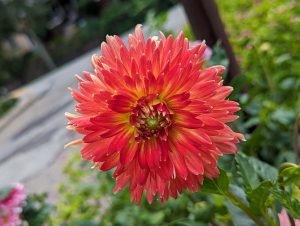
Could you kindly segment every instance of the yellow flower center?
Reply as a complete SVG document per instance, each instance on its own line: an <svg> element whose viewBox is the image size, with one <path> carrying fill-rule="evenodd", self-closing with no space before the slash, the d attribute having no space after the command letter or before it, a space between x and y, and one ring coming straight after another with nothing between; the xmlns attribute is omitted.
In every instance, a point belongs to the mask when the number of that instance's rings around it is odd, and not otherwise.
<svg viewBox="0 0 300 226"><path fill-rule="evenodd" d="M156 129L157 128L159 123L157 119L155 118L147 118L146 121L146 123L149 129Z"/></svg>
<svg viewBox="0 0 300 226"><path fill-rule="evenodd" d="M169 111L165 104L162 103L152 104L147 101L146 98L138 100L136 107L134 108L130 117L130 122L137 130L136 140L138 141L150 139L152 137L159 137L163 140L166 140L168 133L169 128L172 123L172 115Z"/></svg>

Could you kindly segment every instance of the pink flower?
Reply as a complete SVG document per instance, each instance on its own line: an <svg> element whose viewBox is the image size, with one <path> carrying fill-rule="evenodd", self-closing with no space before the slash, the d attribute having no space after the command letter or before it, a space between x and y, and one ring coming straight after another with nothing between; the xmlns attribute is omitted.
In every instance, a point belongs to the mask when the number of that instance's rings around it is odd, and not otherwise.
<svg viewBox="0 0 300 226"><path fill-rule="evenodd" d="M278 214L280 222L280 226L292 226L291 221L290 223L290 219L286 210L284 209L282 209L281 213ZM295 226L300 226L300 221L298 219L294 219L294 222Z"/></svg>
<svg viewBox="0 0 300 226"><path fill-rule="evenodd" d="M16 184L11 190L5 198L0 199L0 226L16 226L21 224L21 221L19 216L22 211L22 205L24 204L26 197L25 192L24 194L24 189L23 185L19 184Z"/></svg>
<svg viewBox="0 0 300 226"><path fill-rule="evenodd" d="M166 37L162 34L161 41L151 37L145 41L141 26L137 26L134 34L128 36L128 48L118 36L107 36L106 42L101 45L102 56L93 56L92 61L94 73L84 72L84 79L78 76L79 84L79 91L71 89L73 97L77 101L76 110L80 115L66 114L69 120L68 127L83 135L82 139L71 142L71 145L82 141L83 145L81 152L83 158L95 163L95 167L103 171L115 169L113 176L117 181L113 192L118 192L128 184L131 192L131 200L135 200L138 205L144 192L150 204L156 195L163 202L167 200L169 196L175 198L185 189L192 191L198 191L205 177L210 178L216 178L219 174L217 163L219 157L224 154L233 154L237 152L236 143L243 139L243 135L233 131L227 124L238 118L234 113L240 109L237 102L227 100L233 89L228 86L224 86L221 75L224 71L224 66L216 66L208 68L203 68L205 59L203 57L206 47L203 42L193 47L189 47L189 42L181 32L175 40L171 35Z"/></svg>

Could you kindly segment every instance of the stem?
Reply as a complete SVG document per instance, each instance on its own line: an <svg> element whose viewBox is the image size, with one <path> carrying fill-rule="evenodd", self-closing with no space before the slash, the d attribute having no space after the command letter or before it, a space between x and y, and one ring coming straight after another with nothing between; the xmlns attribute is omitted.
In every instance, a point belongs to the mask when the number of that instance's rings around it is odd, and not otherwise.
<svg viewBox="0 0 300 226"><path fill-rule="evenodd" d="M252 210L237 198L234 194L230 192L226 192L224 195L236 206L243 210L245 214L251 218L258 226L264 226L264 225L255 214Z"/></svg>
<svg viewBox="0 0 300 226"><path fill-rule="evenodd" d="M263 216L264 218L268 223L268 225L272 226L276 226L276 224L277 223L273 222L272 218L270 218L270 216L265 212L263 212Z"/></svg>
<svg viewBox="0 0 300 226"><path fill-rule="evenodd" d="M258 58L256 59L259 59L259 62L262 68L263 72L263 74L267 83L269 89L272 95L273 94L275 93L275 84L274 84L271 76L270 75L272 74L268 68L267 68L266 64L265 59L264 57L260 57L259 54L258 48L257 50L256 48L256 53Z"/></svg>
<svg viewBox="0 0 300 226"><path fill-rule="evenodd" d="M296 119L294 127L294 149L296 161L296 163L299 163L300 161L300 149L298 141L299 132L300 122L300 112L297 117L296 118Z"/></svg>

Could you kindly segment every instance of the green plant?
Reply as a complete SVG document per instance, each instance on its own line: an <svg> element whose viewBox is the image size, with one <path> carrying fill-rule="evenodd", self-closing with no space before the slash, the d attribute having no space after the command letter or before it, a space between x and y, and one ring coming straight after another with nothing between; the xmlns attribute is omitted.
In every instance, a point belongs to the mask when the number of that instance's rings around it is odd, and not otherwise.
<svg viewBox="0 0 300 226"><path fill-rule="evenodd" d="M299 16L300 10L296 1L284 0L266 1L268 0L254 1L247 0L241 1L237 0L229 1L224 1L218 0L217 2L219 7L232 44L241 64L241 76L234 81L233 85L235 89L235 99L238 99L243 110L239 126L240 130L247 134L247 143L241 147L243 151L258 157L270 163L277 165L285 161L295 161L293 150L293 125L296 121L297 114L300 112L300 78L299 74L300 64L300 47L297 45L299 37L294 35L300 33L300 27L295 25L300 21ZM243 94L241 96L241 90L248 90Z"/></svg>
<svg viewBox="0 0 300 226"><path fill-rule="evenodd" d="M49 220L50 215L53 210L53 206L48 203L47 200L48 195L45 193L41 194L32 194L27 196L25 204L22 209L22 212L21 217L24 224L25 221L28 225L33 226L38 226L45 225Z"/></svg>
<svg viewBox="0 0 300 226"><path fill-rule="evenodd" d="M7 99L0 96L0 118L4 115L10 110L17 104L18 99L14 98Z"/></svg>

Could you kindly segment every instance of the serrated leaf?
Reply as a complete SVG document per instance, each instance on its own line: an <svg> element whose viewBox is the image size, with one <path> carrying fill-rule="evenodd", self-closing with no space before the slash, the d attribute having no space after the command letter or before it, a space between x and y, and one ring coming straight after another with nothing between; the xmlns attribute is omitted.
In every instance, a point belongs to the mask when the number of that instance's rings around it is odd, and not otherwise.
<svg viewBox="0 0 300 226"><path fill-rule="evenodd" d="M247 194L247 198L253 211L254 211L258 214L263 215L265 211L266 206L266 202L268 198L271 193L271 190L270 190L273 186L272 182L268 181L264 181L256 188L249 193Z"/></svg>
<svg viewBox="0 0 300 226"><path fill-rule="evenodd" d="M264 162L257 159L257 158L246 156L245 154L241 153L239 153L238 156L242 156L252 167L257 175L264 180L268 180L272 182L274 182L277 180L278 170L274 167Z"/></svg>
<svg viewBox="0 0 300 226"><path fill-rule="evenodd" d="M231 173L235 171L236 171L236 167L235 156L233 155L224 155L220 157L218 161L218 168L219 168L227 172L231 172Z"/></svg>
<svg viewBox="0 0 300 226"><path fill-rule="evenodd" d="M229 180L227 176L226 172L220 169L220 173L219 177L213 180L206 178L205 179L203 184L201 188L201 191L209 193L217 194L222 195L226 192L228 191L229 185Z"/></svg>
<svg viewBox="0 0 300 226"><path fill-rule="evenodd" d="M254 167L256 173L264 180L269 180L273 182L275 182L277 178L278 172L278 170L274 167L266 163L261 161L256 158L250 157L248 157L250 162L253 166L253 169Z"/></svg>
<svg viewBox="0 0 300 226"><path fill-rule="evenodd" d="M238 164L238 169L243 180L244 184L246 190L249 191L253 190L253 188L258 186L259 184L259 179L257 174L253 166L250 162L248 157L245 155L241 153L240 153L236 156L236 160Z"/></svg>

